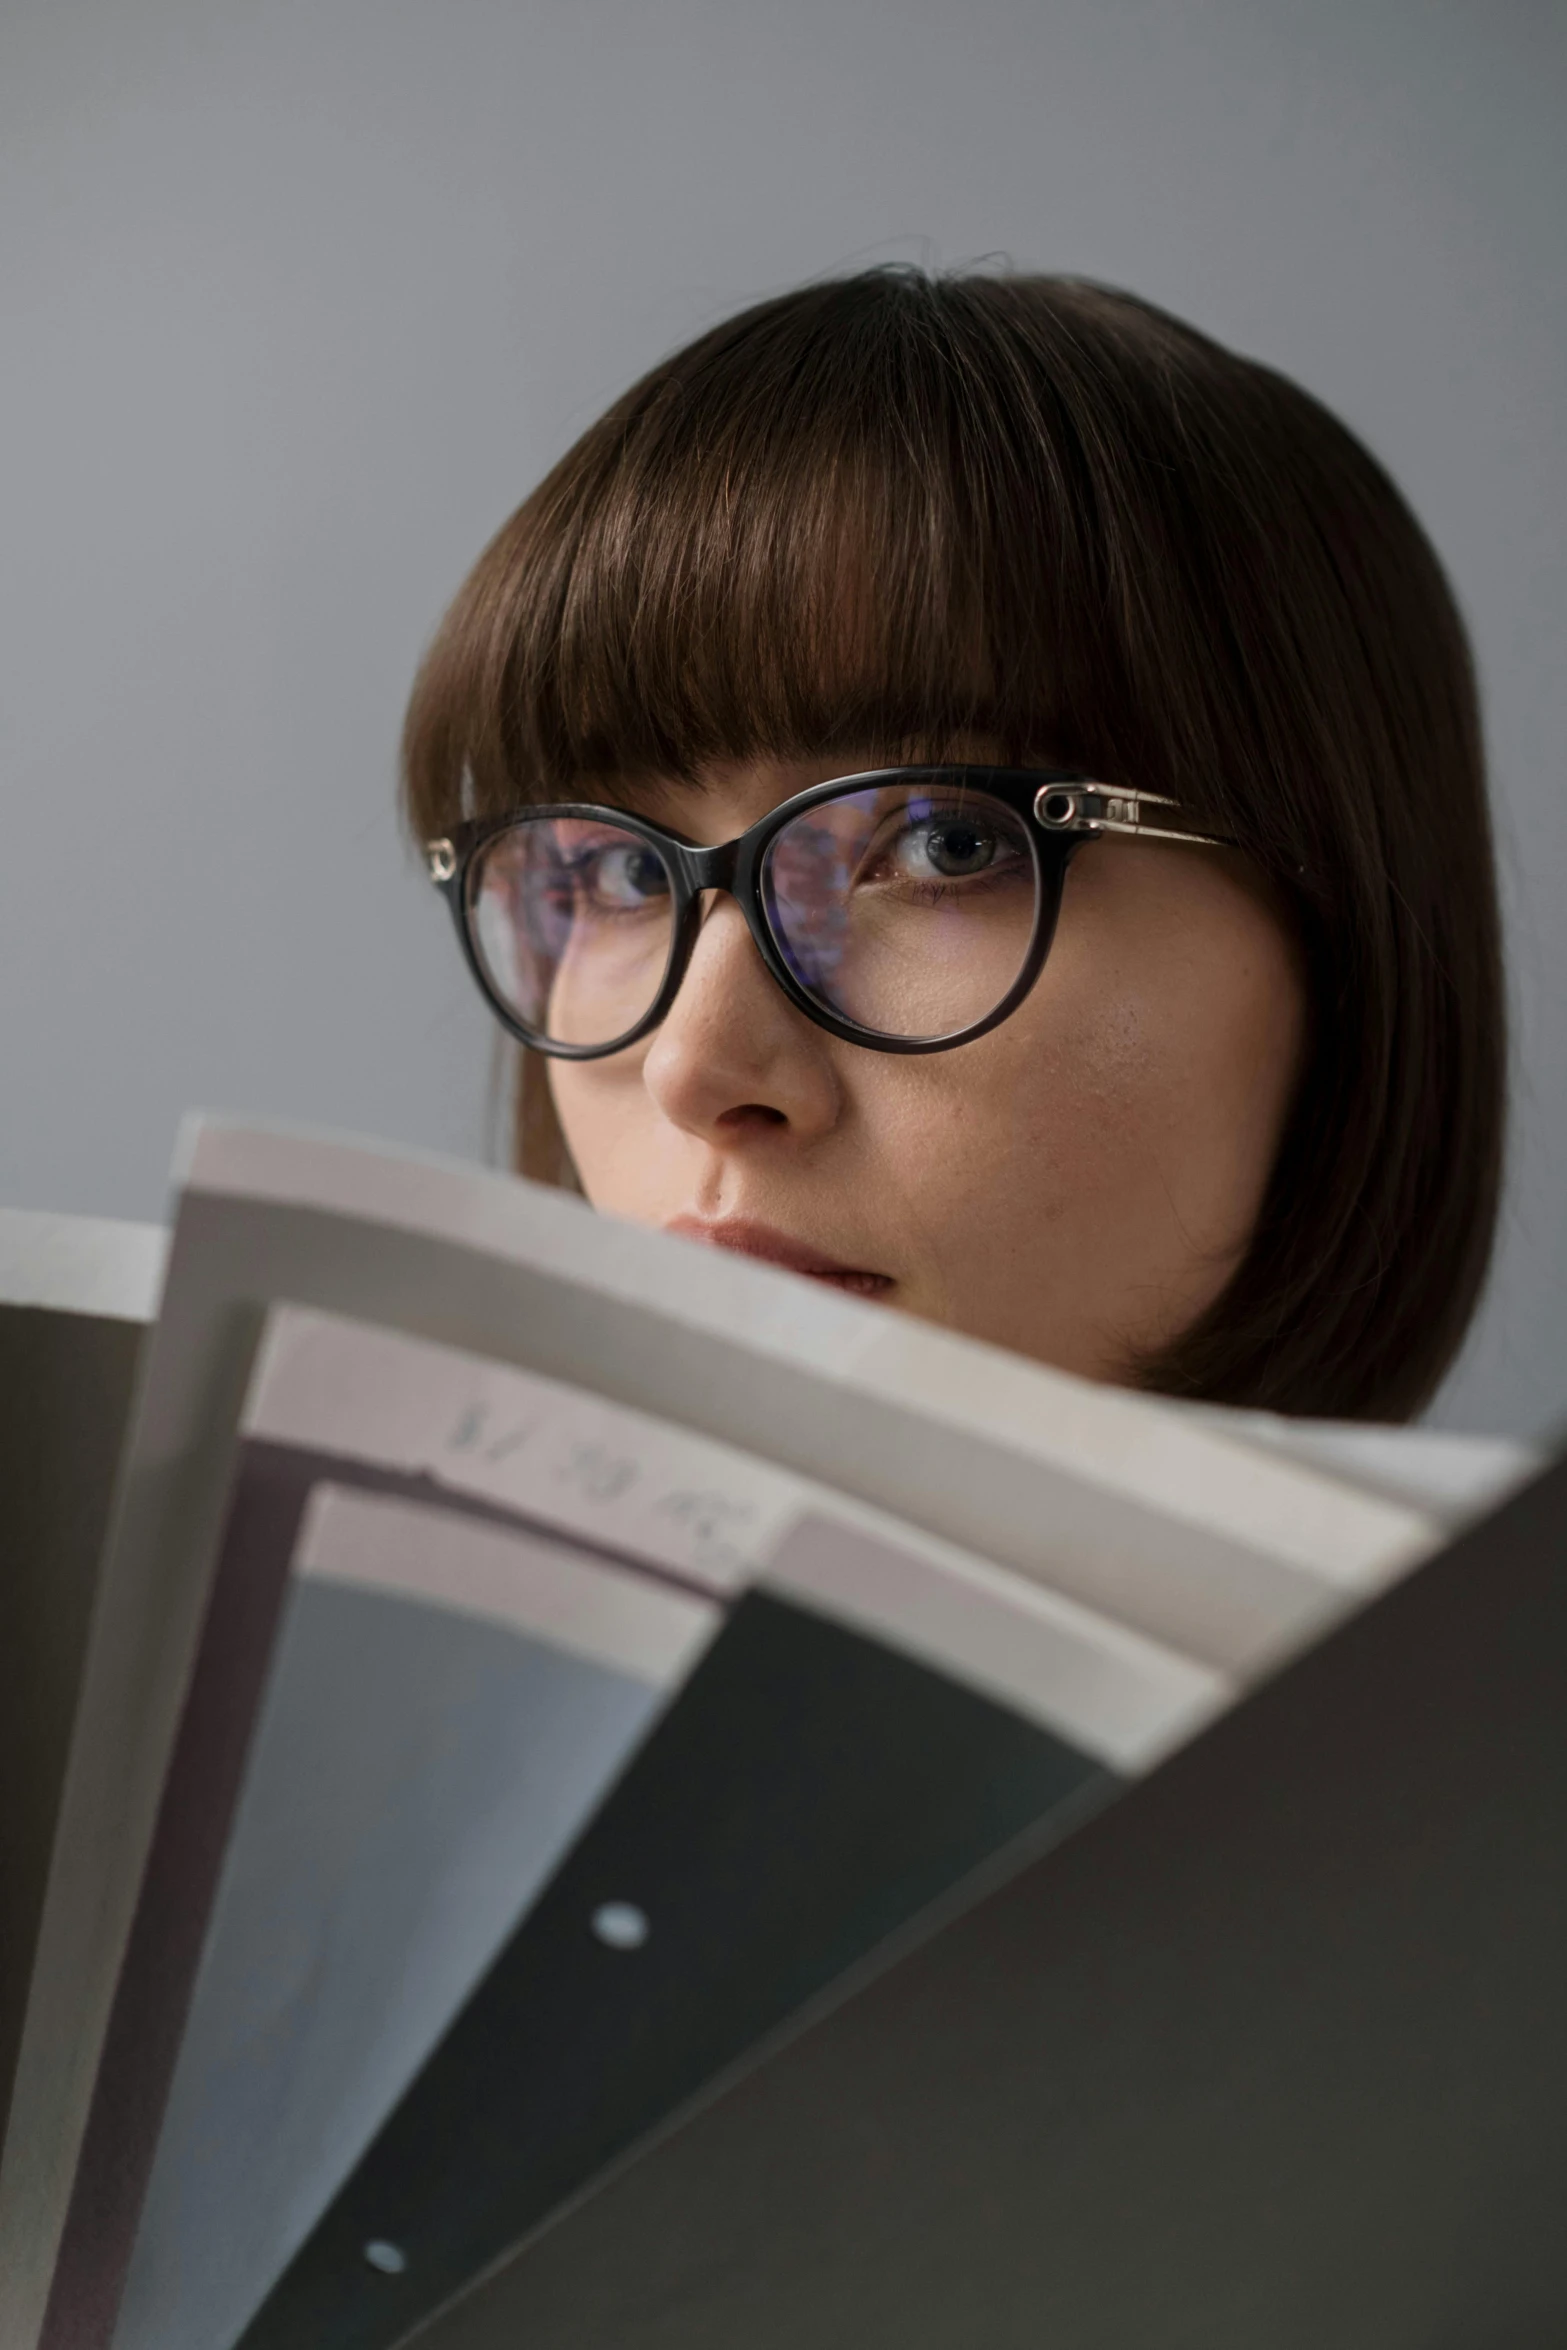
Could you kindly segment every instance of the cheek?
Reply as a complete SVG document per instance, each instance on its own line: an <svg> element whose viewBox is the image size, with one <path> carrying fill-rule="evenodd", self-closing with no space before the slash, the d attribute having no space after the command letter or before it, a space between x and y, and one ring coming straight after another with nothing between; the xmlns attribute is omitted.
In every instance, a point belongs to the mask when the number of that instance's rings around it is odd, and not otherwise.
<svg viewBox="0 0 1567 2350"><path fill-rule="evenodd" d="M1305 1033L1305 994L1290 941L1262 909L1241 904L1223 925L1189 931L1161 954L1152 946L1121 964L1108 954L1096 959L1091 981L1066 958L1040 994L1010 1078L1020 1143L1033 1153L1045 1184L1038 1208L1051 1219L1075 1225L1082 1199L1093 1201L1130 1277L1187 1287L1205 1303L1232 1269L1256 1222L1298 1077Z"/></svg>
<svg viewBox="0 0 1567 2350"><path fill-rule="evenodd" d="M1141 1147L1160 1103L1170 1094L1163 1041L1137 997L1118 993L1081 997L1073 990L1042 985L1011 1022L975 1046L968 1067L951 1066L956 1095L946 1125L966 1153L1007 1169L1006 1192L1021 1214L1056 1219L1110 1178L1129 1147Z"/></svg>
<svg viewBox="0 0 1567 2350"><path fill-rule="evenodd" d="M1245 1248L1261 1205L1299 1071L1305 1004L1289 943L1259 916L1232 935L1205 938L1197 951L1140 952L1121 963L1100 938L1094 952L1062 956L1010 1023L930 1072L946 1099L906 1118L906 1141L922 1126L925 1179L963 1209L942 1252L943 1273L967 1292L947 1299L947 1317L1023 1346L1065 1366L1121 1376L1140 1353L1171 1338L1217 1296Z"/></svg>
<svg viewBox="0 0 1567 2350"><path fill-rule="evenodd" d="M639 1168L645 1169L653 1117L641 1070L646 1046L611 1062L578 1064L562 1061L548 1062L548 1083L561 1132L585 1190L597 1206L635 1213L636 1198L622 1196Z"/></svg>

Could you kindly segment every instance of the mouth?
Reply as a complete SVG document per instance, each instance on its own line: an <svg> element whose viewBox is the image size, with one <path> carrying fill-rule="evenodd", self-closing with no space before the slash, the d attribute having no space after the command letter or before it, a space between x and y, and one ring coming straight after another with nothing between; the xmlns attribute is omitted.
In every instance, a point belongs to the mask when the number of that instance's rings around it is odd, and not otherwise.
<svg viewBox="0 0 1567 2350"><path fill-rule="evenodd" d="M673 1218L664 1229L699 1243L764 1261L849 1294L870 1298L884 1296L894 1285L892 1277L876 1271L839 1262L821 1251L763 1223L743 1218L705 1219L691 1214Z"/></svg>

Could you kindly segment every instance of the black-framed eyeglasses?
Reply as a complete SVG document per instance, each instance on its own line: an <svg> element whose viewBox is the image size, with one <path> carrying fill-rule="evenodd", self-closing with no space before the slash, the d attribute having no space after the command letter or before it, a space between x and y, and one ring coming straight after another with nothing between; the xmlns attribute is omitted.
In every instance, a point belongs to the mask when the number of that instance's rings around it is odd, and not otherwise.
<svg viewBox="0 0 1567 2350"><path fill-rule="evenodd" d="M428 873L450 902L467 962L492 1009L511 1034L542 1053L582 1061L625 1050L659 1024L673 1003L699 933L703 893L722 890L737 898L763 963L793 1005L833 1036L892 1054L951 1050L1004 1021L1032 988L1052 943L1067 865L1084 843L1107 835L1229 846L1184 824L1176 802L1067 771L952 765L879 769L832 780L787 799L734 840L704 849L626 810L580 804L541 806L466 822L425 846Z"/></svg>

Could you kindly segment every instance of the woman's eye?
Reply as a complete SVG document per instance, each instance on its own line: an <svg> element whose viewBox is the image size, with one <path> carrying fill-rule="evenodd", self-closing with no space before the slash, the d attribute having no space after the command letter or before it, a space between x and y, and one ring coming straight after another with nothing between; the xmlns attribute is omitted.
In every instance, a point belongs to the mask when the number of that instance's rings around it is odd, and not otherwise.
<svg viewBox="0 0 1567 2350"><path fill-rule="evenodd" d="M670 883L662 861L653 849L628 843L598 852L591 860L585 877L593 898L616 909L635 910L667 896Z"/></svg>
<svg viewBox="0 0 1567 2350"><path fill-rule="evenodd" d="M957 879L981 873L995 863L1001 848L995 830L983 820L955 815L925 819L910 826L893 845L893 860L901 877L911 879Z"/></svg>

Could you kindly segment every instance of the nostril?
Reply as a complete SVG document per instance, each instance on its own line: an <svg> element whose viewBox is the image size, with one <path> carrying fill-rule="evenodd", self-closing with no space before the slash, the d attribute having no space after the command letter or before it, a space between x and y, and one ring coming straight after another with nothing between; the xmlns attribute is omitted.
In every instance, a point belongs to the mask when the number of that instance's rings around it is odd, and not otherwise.
<svg viewBox="0 0 1567 2350"><path fill-rule="evenodd" d="M788 1125L787 1115L776 1107L761 1103L743 1103L721 1113L715 1123L731 1130L751 1125Z"/></svg>

